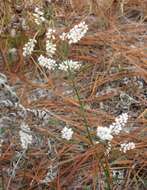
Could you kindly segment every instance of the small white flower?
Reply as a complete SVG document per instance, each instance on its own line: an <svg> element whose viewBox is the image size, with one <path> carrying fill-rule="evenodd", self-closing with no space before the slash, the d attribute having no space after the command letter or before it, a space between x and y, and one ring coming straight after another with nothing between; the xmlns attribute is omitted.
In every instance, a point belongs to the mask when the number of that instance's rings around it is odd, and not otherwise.
<svg viewBox="0 0 147 190"><path fill-rule="evenodd" d="M70 128L66 127L65 126L61 132L62 134L62 138L67 139L65 140L70 140L71 139L73 134L73 130Z"/></svg>
<svg viewBox="0 0 147 190"><path fill-rule="evenodd" d="M53 44L51 41L47 40L46 43L46 51L48 56L51 57L52 57L53 54L55 54L56 48L56 44Z"/></svg>
<svg viewBox="0 0 147 190"><path fill-rule="evenodd" d="M54 35L56 31L54 30L56 29L48 28L47 31L46 36L48 40L55 40L55 35Z"/></svg>
<svg viewBox="0 0 147 190"><path fill-rule="evenodd" d="M82 36L83 38L86 33L88 29L88 25L85 24L85 22L82 22L78 24L73 27L66 35L64 34L63 33L63 37L61 34L62 39L63 38L66 36L66 37L69 41L69 44L76 43L80 40L81 40Z"/></svg>
<svg viewBox="0 0 147 190"><path fill-rule="evenodd" d="M67 61L63 61L61 64L60 62L59 69L64 71L68 71L68 67L69 68L72 70L76 70L80 68L81 64L79 62L70 60L65 60Z"/></svg>
<svg viewBox="0 0 147 190"><path fill-rule="evenodd" d="M35 45L37 42L35 39L29 39L29 41L24 45L23 50L23 55L24 57L29 56L31 55L34 49Z"/></svg>
<svg viewBox="0 0 147 190"><path fill-rule="evenodd" d="M20 127L21 129L19 132L20 137L21 145L23 149L27 149L29 144L33 143L32 142L32 135L29 133L31 132L29 126L23 122Z"/></svg>
<svg viewBox="0 0 147 190"><path fill-rule="evenodd" d="M135 143L133 142L129 142L127 143L123 143L119 146L122 146L120 147L120 151L124 152L125 153L129 150L136 148L135 147Z"/></svg>
<svg viewBox="0 0 147 190"><path fill-rule="evenodd" d="M126 113L124 113L115 118L115 122L113 123L109 126L113 134L114 134L118 135L122 129L126 124L128 120L128 114Z"/></svg>
<svg viewBox="0 0 147 190"><path fill-rule="evenodd" d="M38 59L38 64L41 66L46 68L50 70L55 68L56 64L56 61L53 59L45 57L42 55L40 55Z"/></svg>
<svg viewBox="0 0 147 190"><path fill-rule="evenodd" d="M111 133L111 132L110 128L106 127L98 127L97 130L97 136L102 140L106 140L111 141L113 137Z"/></svg>
<svg viewBox="0 0 147 190"><path fill-rule="evenodd" d="M44 13L37 7L36 7L33 15L35 18L35 23L38 25L43 24L41 23L45 22Z"/></svg>

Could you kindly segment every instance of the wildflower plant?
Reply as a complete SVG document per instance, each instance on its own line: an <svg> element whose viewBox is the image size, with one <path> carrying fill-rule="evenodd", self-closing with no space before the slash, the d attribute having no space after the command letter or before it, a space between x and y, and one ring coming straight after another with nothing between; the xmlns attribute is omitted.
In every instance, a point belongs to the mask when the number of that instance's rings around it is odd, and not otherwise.
<svg viewBox="0 0 147 190"><path fill-rule="evenodd" d="M45 20L46 20L44 16L44 12L42 11L37 7L36 7L34 11L33 15L35 19L34 20L37 25L39 25L45 22Z"/></svg>
<svg viewBox="0 0 147 190"><path fill-rule="evenodd" d="M125 134L124 128L129 125L128 121L131 116L127 112L116 116L111 124L107 124L107 122L95 125L92 113L97 113L88 104L87 108L85 102L91 102L93 97L90 100L84 99L81 93L85 86L81 90L77 83L79 75L78 75L86 63L86 62L82 65L83 62L76 59L72 54L72 46L75 47L86 34L89 27L85 21L80 22L69 29L69 28L62 32L56 26L56 24L46 18L46 14L43 8L36 7L33 14L34 21L37 26L37 32L24 44L23 53L24 58L30 58L38 67L42 71L48 70L48 76L45 75L47 79L57 77L60 82L60 77L64 78L72 89L72 93L73 97L66 97L57 90L63 82L56 87L56 83L52 82L51 89L53 91L53 95L59 97L59 101L61 100L56 109L52 109L52 102L49 100L46 101L44 106L50 108L54 111L59 110L59 113L53 113L46 109L25 108L25 106L19 106L26 114L30 113L31 116L37 118L42 121L41 126L35 126L38 131L47 132L43 134L46 138L54 138L58 147L57 152L59 164L55 165L50 164L50 166L45 169L46 173L43 179L40 180L38 174L45 173L38 169L37 173L32 181L37 181L37 183L48 185L58 178L59 187L60 189L60 183L66 184L66 180L60 181L60 177L66 177L70 180L79 169L82 166L87 167L87 174L81 174L90 181L93 178L98 181L98 185L103 178L106 187L105 189L111 190L112 184L113 171L111 167L115 164L114 158L123 153L127 156L128 152L136 148L136 143L124 138L129 134ZM19 132L19 136L22 150L26 151L33 142L33 136L30 127L24 122L22 122ZM62 119L62 111L66 109L71 111L69 119L66 112ZM57 122L54 124L57 128L53 129L53 133L51 132L54 127L51 121L54 117L56 120L60 120L63 122ZM73 104L73 110L70 110L69 107L64 105L64 101ZM7 101L8 108L15 106L9 101ZM48 161L52 164L52 157L48 155ZM38 147L41 155L43 153L42 148ZM71 127L69 123L71 118L73 121ZM42 87L47 86L49 84L41 84ZM90 119L88 116L89 112L92 116ZM50 147L54 146L54 143L50 143ZM116 164L119 162L117 157L116 159ZM96 89L97 80L94 85ZM107 118L106 113L105 114L104 118ZM42 157L42 163L45 163ZM55 166L56 170L55 172L53 171ZM60 113L60 107L60 105L62 110ZM121 139L121 135L123 136L123 140ZM42 146L46 148L46 144ZM50 152L52 155L52 147ZM41 100L39 105L42 105ZM30 105L35 106L35 103ZM80 151L79 155L76 154ZM44 119L47 122L43 122ZM45 153L46 156L49 153ZM93 80L91 82L93 85ZM34 153L29 153L33 155Z"/></svg>
<svg viewBox="0 0 147 190"><path fill-rule="evenodd" d="M85 114L85 110L84 105L82 101L74 80L74 71L78 71L81 67L81 63L68 58L70 54L69 50L71 45L77 43L84 37L88 30L88 25L84 22L86 21L83 21L78 24L77 24L67 32L64 32L59 35L58 38L61 42L59 43L62 45L60 49L62 51L59 53L59 57L56 61L56 54L58 51L58 45L60 44L56 44L57 39L57 35L55 27L51 27L49 26L46 31L45 38L46 43L45 46L45 50L44 55L40 54L37 61L40 66L53 71L57 68L62 72L63 71L68 73L69 79L70 80L75 93L78 99L80 107L81 115L84 121L84 124L86 131L89 143L90 143L92 147L95 144L99 145L100 144L104 145L104 156L109 156L111 151L113 147L113 139L120 134L123 129L127 123L128 119L129 118L127 113L123 113L120 115L116 117L114 122L108 126L98 126L96 132L96 136L94 137L91 133L89 125ZM68 127L64 127L61 132L61 137L66 140L68 141L72 139L73 137L74 132L72 128ZM124 153L128 150L133 149L133 144L128 144L128 146L121 143L120 148ZM37 18L37 14L36 17L36 22L37 24L41 23L41 20L44 21L42 18L43 13L39 12L38 11L38 15L40 14L40 22L39 19L39 15ZM34 46L31 47L29 52L23 54L30 55L33 50ZM25 49L25 52L28 46L29 48L29 45L25 45L24 51ZM43 182L47 181L47 176ZM31 143L31 139L30 138L29 143Z"/></svg>
<svg viewBox="0 0 147 190"><path fill-rule="evenodd" d="M56 31L54 28L50 27L48 27L46 32L46 36L45 55L40 55L38 58L38 64L41 66L50 70L55 69L55 63L56 61L52 58L54 57L57 50L57 46L55 42L56 40ZM64 41L65 39L69 45L72 44L79 42L81 39L86 33L88 29L88 24L87 26L85 22L80 22L80 23L76 25L67 33L63 32L63 33L59 35L59 38ZM64 45L63 49L61 59L59 62L59 64L58 68L63 71L67 71L68 70L68 66L71 70L75 70L79 69L81 65L78 61L68 60L68 53L65 53ZM31 56L32 53L37 42L35 38L37 35L39 31L35 34L35 35L33 39L29 39L29 41L24 45L23 50L23 56L26 57ZM38 25L45 21L45 19L43 16L43 12L38 9L40 8L36 8L35 11L34 16L36 17L35 20L36 24L38 24Z"/></svg>

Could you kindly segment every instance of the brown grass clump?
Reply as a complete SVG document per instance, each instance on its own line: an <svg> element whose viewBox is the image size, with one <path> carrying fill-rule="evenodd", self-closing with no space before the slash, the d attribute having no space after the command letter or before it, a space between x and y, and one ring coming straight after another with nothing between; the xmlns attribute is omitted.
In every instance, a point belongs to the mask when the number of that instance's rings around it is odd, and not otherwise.
<svg viewBox="0 0 147 190"><path fill-rule="evenodd" d="M119 1L111 0L107 1L95 0L78 0L60 1L56 0L50 5L49 1L28 1L24 0L20 1L8 1L2 0L0 4L0 72L7 76L9 85L14 87L21 104L27 109L40 110L48 110L50 113L49 121L46 123L38 117L34 116L32 112L22 119L16 107L6 108L0 107L0 135L3 139L0 151L0 167L1 171L0 182L0 189L5 190L44 190L48 189L67 190L100 190L98 189L115 190L123 189L128 190L147 190L147 111L146 107L147 103L147 52L146 45L147 37L146 33L147 25L147 4L146 0L126 0ZM37 37L38 38L37 49L30 59L25 60L22 54L22 49L27 40L36 33L36 27L32 13L36 6L42 6L45 11L49 10L47 16L50 26L56 26L57 30L57 35L64 31L68 30L75 24L83 20L88 24L89 30L86 36L82 40L70 47L70 54L68 58L82 63L81 69L74 74L74 81L68 79L66 73L58 71L54 72L49 72L39 67L37 63L37 57L43 49L43 45L45 42L45 36L46 26L42 27ZM117 116L126 111L129 116L129 120L123 131L112 140L112 148L108 156L106 153L108 147L108 143L97 143L96 130L97 126L109 126ZM19 132L22 121L24 121L29 125L33 139L33 143L25 153L21 150ZM61 131L64 126L70 126L74 131L73 139L69 142L61 138ZM118 150L121 142L135 142L135 149L123 153ZM3 126L3 118L8 116L11 119L8 124ZM46 184L42 183L49 171L49 180ZM93 142L91 142L87 132L87 125ZM12 48L16 48L15 57L11 52ZM56 60L60 59L59 52ZM60 45L59 39L56 44Z"/></svg>

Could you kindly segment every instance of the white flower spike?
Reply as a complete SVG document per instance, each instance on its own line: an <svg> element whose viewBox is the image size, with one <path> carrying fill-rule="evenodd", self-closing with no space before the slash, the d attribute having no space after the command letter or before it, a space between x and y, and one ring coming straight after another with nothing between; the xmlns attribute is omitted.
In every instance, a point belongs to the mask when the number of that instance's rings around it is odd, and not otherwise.
<svg viewBox="0 0 147 190"><path fill-rule="evenodd" d="M68 60L64 61L61 63L60 62L59 69L64 71L68 71L68 68L72 70L76 70L80 68L81 64L77 61Z"/></svg>
<svg viewBox="0 0 147 190"><path fill-rule="evenodd" d="M55 40L55 35L54 35L56 31L55 29L49 28L47 30L46 36L48 40Z"/></svg>
<svg viewBox="0 0 147 190"><path fill-rule="evenodd" d="M46 41L46 52L49 57L50 57L54 56L52 55L55 54L56 48L56 44L53 43L53 40L55 40L55 36L54 33L55 35L55 30L51 28L48 28L46 35L47 40Z"/></svg>
<svg viewBox="0 0 147 190"><path fill-rule="evenodd" d="M116 135L118 135L122 129L126 124L128 120L128 114L126 113L124 113L115 118L115 122L113 123L109 126L111 130L112 133Z"/></svg>
<svg viewBox="0 0 147 190"><path fill-rule="evenodd" d="M60 39L62 40L66 40L67 39L70 45L71 44L76 43L82 39L80 38L83 38L88 30L88 26L84 21L82 22L81 22L73 27L70 31L66 33L64 32L60 35Z"/></svg>
<svg viewBox="0 0 147 190"><path fill-rule="evenodd" d="M46 52L49 57L50 57L54 56L52 55L55 54L56 48L56 44L53 44L51 41L47 40L46 43Z"/></svg>
<svg viewBox="0 0 147 190"><path fill-rule="evenodd" d="M33 15L35 18L35 23L38 25L43 24L41 23L45 22L44 13L37 7L36 7Z"/></svg>
<svg viewBox="0 0 147 190"><path fill-rule="evenodd" d="M121 146L120 149L121 152L125 153L129 150L131 150L135 148L135 143L133 142L129 142L127 143L123 143L119 146Z"/></svg>
<svg viewBox="0 0 147 190"><path fill-rule="evenodd" d="M29 39L29 41L24 45L23 50L23 56L26 57L31 55L34 49L35 45L37 42L35 39Z"/></svg>
<svg viewBox="0 0 147 190"><path fill-rule="evenodd" d="M41 66L50 70L54 69L56 65L56 61L53 59L45 57L42 55L40 55L38 59L38 64Z"/></svg>

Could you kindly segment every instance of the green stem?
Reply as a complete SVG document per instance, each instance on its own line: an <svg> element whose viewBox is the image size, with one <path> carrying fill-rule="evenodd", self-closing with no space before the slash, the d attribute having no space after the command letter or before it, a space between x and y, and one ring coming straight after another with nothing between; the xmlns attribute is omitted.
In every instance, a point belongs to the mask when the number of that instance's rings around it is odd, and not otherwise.
<svg viewBox="0 0 147 190"><path fill-rule="evenodd" d="M88 137L89 140L91 145L93 145L93 141L89 130L89 125L86 118L84 106L83 101L82 103L81 98L80 96L74 80L73 74L70 68L69 63L68 66L68 71L69 77L72 83L73 87L73 88L78 99L80 105L81 115L83 118L85 125L86 130ZM70 52L69 49L69 44L67 43L66 42L62 48L63 48L63 54L62 54L59 52L60 55L63 60L66 58L67 59Z"/></svg>
<svg viewBox="0 0 147 190"><path fill-rule="evenodd" d="M73 87L74 90L78 99L80 106L81 114L84 120L85 126L87 132L88 138L91 144L92 145L93 145L93 141L89 130L89 125L86 118L84 106L83 102L81 101L81 97L80 96L77 88L75 84L75 81L74 80L72 71L70 69L69 64L68 67L69 76L71 80Z"/></svg>

